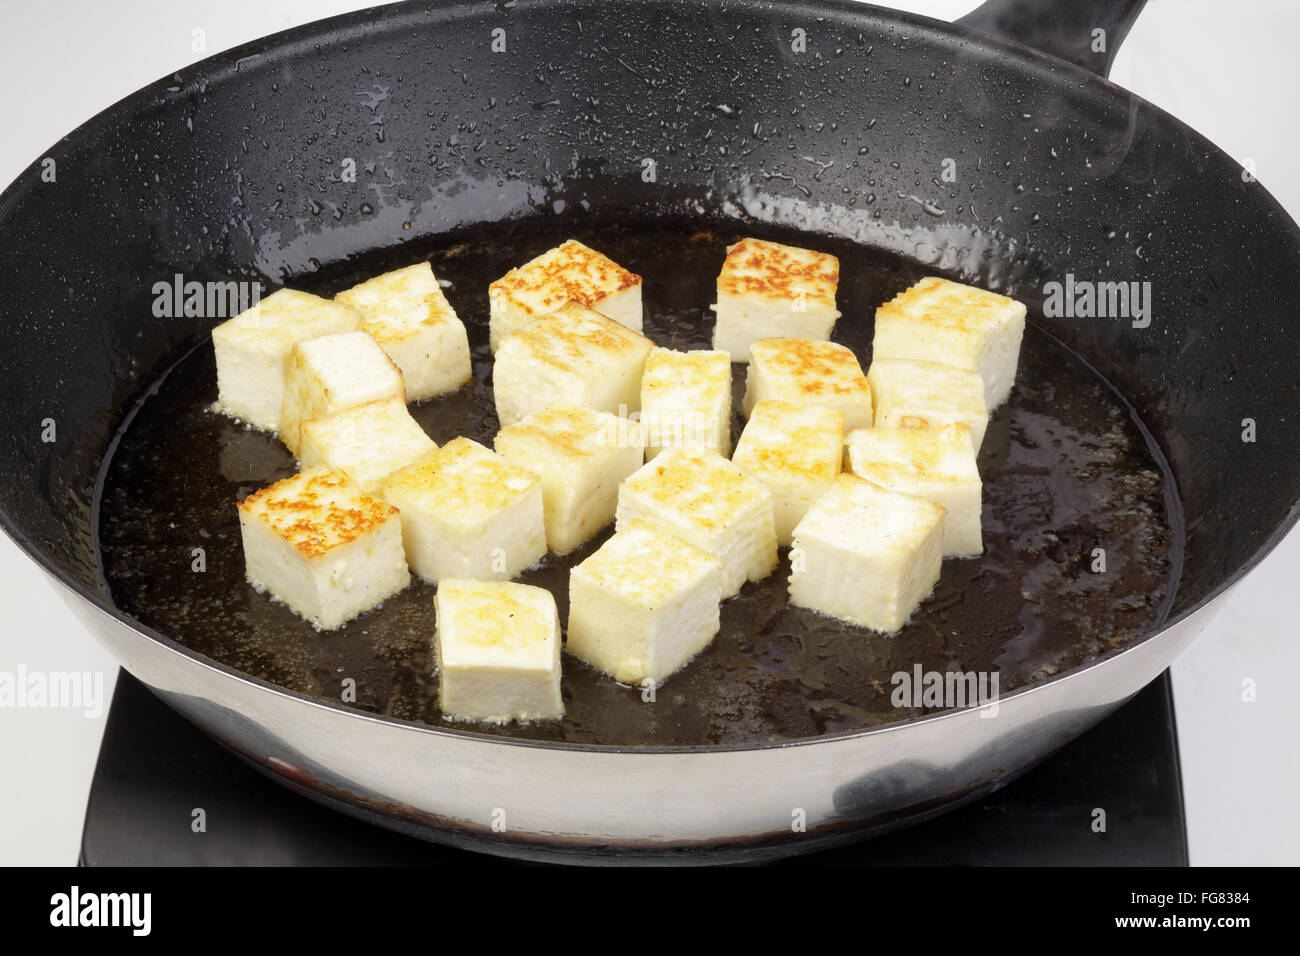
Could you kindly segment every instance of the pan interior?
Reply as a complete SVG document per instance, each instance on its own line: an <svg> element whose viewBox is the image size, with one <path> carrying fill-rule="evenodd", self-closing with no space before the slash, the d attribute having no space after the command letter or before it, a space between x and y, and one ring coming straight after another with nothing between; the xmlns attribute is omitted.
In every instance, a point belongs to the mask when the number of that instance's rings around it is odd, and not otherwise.
<svg viewBox="0 0 1300 956"><path fill-rule="evenodd" d="M473 729L518 738L590 744L684 746L790 740L887 724L927 711L892 703L893 674L922 671L997 671L1002 695L1120 649L1159 625L1170 604L1181 548L1180 522L1163 462L1121 398L1075 356L1035 325L1031 312L1017 388L992 420L981 453L985 554L979 559L945 561L939 587L900 634L887 637L787 605L787 565L723 605L721 633L709 648L656 692L653 702L566 656L563 689L567 713L564 721ZM209 411L217 390L211 344L206 341L183 356L144 395L115 440L97 483L99 564L112 599L122 611L213 660L288 689L339 703L353 682L359 710L447 727L461 726L441 719L432 664L433 586L420 583L336 631L323 634L246 584L235 501L295 470L294 460L278 441ZM413 415L439 444L461 434L489 445L496 430L487 339L487 285L510 267L574 235L645 277L646 331L661 346L709 348L713 284L727 245L742 236L736 223L655 220L598 224L560 216L482 227L357 257L294 284L327 295L387 269L428 258L470 331L475 380L457 393L412 407ZM926 273L915 263L853 243L762 227L757 235L834 252L841 259L840 320L834 336L869 363L873 307ZM550 588L566 618L568 570L598 546L608 531L571 556L548 558L520 580ZM744 368L734 365L735 409L743 389ZM192 571L194 548L203 548L205 571ZM1105 571L1096 571L1096 548L1104 549Z"/></svg>

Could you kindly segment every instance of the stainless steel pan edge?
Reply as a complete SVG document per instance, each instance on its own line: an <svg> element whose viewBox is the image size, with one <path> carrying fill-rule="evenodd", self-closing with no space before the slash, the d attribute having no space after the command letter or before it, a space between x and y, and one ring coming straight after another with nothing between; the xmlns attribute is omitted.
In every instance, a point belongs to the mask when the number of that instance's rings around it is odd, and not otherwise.
<svg viewBox="0 0 1300 956"><path fill-rule="evenodd" d="M1001 785L1095 724L1162 672L1210 619L1217 601L1122 653L1000 701L994 716L975 709L954 711L908 724L850 735L741 749L654 750L538 745L444 731L376 717L295 696L197 659L146 635L61 588L66 599L125 668L205 731L297 790L389 826L503 855L551 859L592 850L615 850L649 859L707 845L709 860L738 860L800 852L916 820L918 808L940 810Z"/></svg>

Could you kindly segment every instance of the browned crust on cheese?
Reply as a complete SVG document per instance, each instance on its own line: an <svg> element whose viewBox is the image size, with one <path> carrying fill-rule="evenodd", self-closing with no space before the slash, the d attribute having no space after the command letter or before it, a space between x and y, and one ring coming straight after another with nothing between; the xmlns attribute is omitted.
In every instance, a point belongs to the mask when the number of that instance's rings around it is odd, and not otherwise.
<svg viewBox="0 0 1300 956"><path fill-rule="evenodd" d="M718 279L718 294L740 295L751 294L767 298L794 299L801 293L807 298L829 301L833 306L839 274L839 262L835 256L757 239L746 238L728 248L727 256Z"/></svg>
<svg viewBox="0 0 1300 956"><path fill-rule="evenodd" d="M729 514L753 501L757 486L754 480L729 461L711 453L694 454L686 450L676 449L659 456L649 473L641 472L626 480L630 487L680 514L698 526L712 529L720 526L720 522L704 513L712 506L720 506Z"/></svg>
<svg viewBox="0 0 1300 956"><path fill-rule="evenodd" d="M852 351L836 343L803 339L762 339L760 343L779 344L779 350L769 353L760 351L761 363L798 377L797 386L801 393L811 396L869 394L868 383L858 360Z"/></svg>
<svg viewBox="0 0 1300 956"><path fill-rule="evenodd" d="M345 506L331 500L334 491L351 488L347 477L340 472L322 471L304 478L302 474L292 476L254 493L237 504L240 512L265 521L285 540L308 559L319 558L335 548L354 541L386 522L397 513L397 509L352 488L355 505ZM259 515L254 506L260 503L267 511Z"/></svg>
<svg viewBox="0 0 1300 956"><path fill-rule="evenodd" d="M988 327L992 314L1015 304L1014 300L993 292L935 277L926 277L880 306L877 311L877 316L905 322L918 321L960 332L978 332Z"/></svg>
<svg viewBox="0 0 1300 956"><path fill-rule="evenodd" d="M557 311L538 318L511 337L538 359L566 372L576 372L568 360L599 353L614 355L628 354L640 341L649 351L650 341L638 333L597 312L575 303L568 303Z"/></svg>
<svg viewBox="0 0 1300 956"><path fill-rule="evenodd" d="M490 292L495 294L543 290L541 313L551 312L569 302L575 302L590 308L606 297L616 294L641 283L641 277L624 268L601 253L571 239L554 249L509 272L490 286Z"/></svg>
<svg viewBox="0 0 1300 956"><path fill-rule="evenodd" d="M519 440L527 449L529 442L536 446L549 446L569 459L586 459L594 457L596 453L592 446L592 436L604 427L604 422L584 408L556 405L545 408L498 432L498 445L503 437L508 444L512 439Z"/></svg>

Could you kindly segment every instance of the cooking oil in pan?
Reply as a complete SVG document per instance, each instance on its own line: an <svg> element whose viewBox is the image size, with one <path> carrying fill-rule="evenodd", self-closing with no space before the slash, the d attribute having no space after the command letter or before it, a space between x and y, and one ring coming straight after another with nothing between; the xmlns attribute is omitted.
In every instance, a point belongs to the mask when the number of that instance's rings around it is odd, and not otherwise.
<svg viewBox="0 0 1300 956"><path fill-rule="evenodd" d="M1178 517L1162 463L1121 399L1074 356L1032 325L1025 335L1016 390L991 421L980 455L985 553L979 559L945 560L940 584L900 634L886 637L787 604L787 565L723 605L721 632L709 648L649 697L565 656L565 720L525 726L475 726L477 732L542 740L621 745L709 745L795 739L886 724L922 714L911 699L895 707L895 675L954 671L996 674L1001 695L1121 649L1159 625L1172 596L1181 546ZM129 418L101 475L98 532L103 576L121 610L202 655L273 684L373 713L449 727L440 717L433 666L433 587L420 582L335 632L322 633L246 584L235 501L295 471L294 459L278 441L209 411L217 390L211 345L206 341L173 364ZM692 223L587 227L570 221L502 224L442 241L406 244L288 284L327 296L379 272L428 258L469 330L476 377L459 392L411 407L413 415L439 445L461 434L489 445L496 430L487 339L487 285L509 268L574 235L645 277L646 333L662 346L709 348L714 282L727 245L741 237L734 224L708 229ZM762 236L830 251L841 258L840 319L834 336L869 363L874 307L925 274L920 266L859 246L764 229ZM565 620L569 569L600 545L603 535L571 556L549 558L520 579L552 590ZM736 366L734 408L739 407L745 372ZM195 548L203 548L202 571L193 570Z"/></svg>

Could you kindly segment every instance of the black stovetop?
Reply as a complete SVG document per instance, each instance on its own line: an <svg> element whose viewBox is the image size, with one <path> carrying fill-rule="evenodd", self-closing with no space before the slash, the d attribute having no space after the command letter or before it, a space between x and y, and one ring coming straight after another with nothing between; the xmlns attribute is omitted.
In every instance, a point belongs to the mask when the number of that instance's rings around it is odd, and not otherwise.
<svg viewBox="0 0 1300 956"><path fill-rule="evenodd" d="M81 854L83 865L503 865L508 861L423 842L347 817L295 795L247 766L163 704L125 671L119 677L89 797ZM1171 686L1167 672L1108 719L1034 769L995 792L937 819L865 842L788 860L783 864L880 865L1186 865L1188 860ZM205 812L206 832L194 833L190 826L197 807ZM1094 832L1094 809L1105 809L1106 831Z"/></svg>

